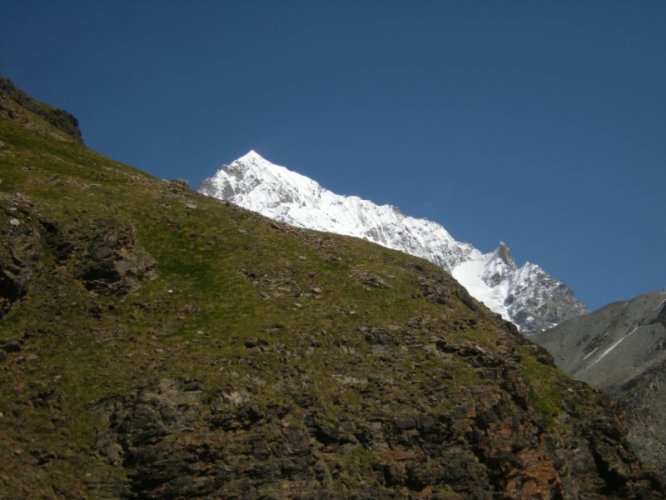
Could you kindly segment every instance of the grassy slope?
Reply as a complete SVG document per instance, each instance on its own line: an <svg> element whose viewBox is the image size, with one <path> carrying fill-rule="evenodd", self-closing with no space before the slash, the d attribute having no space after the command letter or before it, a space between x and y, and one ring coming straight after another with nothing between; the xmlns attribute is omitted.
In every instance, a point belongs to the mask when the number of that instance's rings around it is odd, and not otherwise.
<svg viewBox="0 0 666 500"><path fill-rule="evenodd" d="M416 289L413 273L405 271L405 258L355 240L325 236L337 256L329 258L298 231L286 231L254 215L193 193L176 184L166 183L106 159L73 143L51 142L3 122L2 137L9 146L3 159L1 190L22 193L35 203L40 213L64 229L79 221L116 219L135 227L140 240L157 261L158 277L122 300L92 295L64 269L62 276L47 274L31 287L29 296L2 321L1 339L15 339L30 334L20 358L2 381L3 437L12 441L4 450L29 447L24 440L34 433L42 438L43 428L51 428L48 414L21 403L31 393L55 390L63 394L69 420L62 436L53 432L50 445L56 448L86 449L93 438L88 404L112 393L122 393L151 377L187 375L215 388L227 385L245 375L229 375L235 359L247 356L243 340L263 334L271 325L282 325L274 352L252 370L257 377L270 378L287 361L282 358L295 346L316 341L317 345L309 359L295 359L294 363L314 373L340 340L337 331L355 332L362 325L402 324L416 313L442 315L438 308L421 300L409 299L405 291ZM242 271L277 277L285 290L280 297L266 302ZM358 270L383 276L390 288L371 287L348 278ZM313 380L318 394L330 397L338 388L325 373L322 380ZM358 356L367 355L368 345L359 333L348 338ZM72 464L62 475L74 477L95 464ZM330 367L352 377L354 364ZM309 297L293 297L300 291L308 292L318 286L322 291ZM99 320L87 313L93 307L105 310ZM32 352L39 353L38 359L29 359Z"/></svg>
<svg viewBox="0 0 666 500"><path fill-rule="evenodd" d="M133 228L141 245L156 259L157 276L126 296L118 297L90 292L76 276L77 256L58 260L53 244L42 236L40 257L34 269L28 294L0 321L0 343L19 342L20 352L8 352L0 364L0 490L14 496L88 496L91 481L109 477L125 482L124 469L113 466L93 451L102 420L95 404L111 396L124 394L140 385L170 376L197 380L211 399L225 389L252 399L258 406L293 406L294 394L314 395L318 412L333 421L360 414L375 415L378 420L408 418L421 414L462 415L451 427L463 438L473 425L473 412L484 398L502 392L503 379L487 375L489 369L439 345L469 346L491 359L496 357L527 380L533 421L560 440L595 408L599 396L534 358L535 348L513 335L501 321L470 301L447 274L423 261L358 240L290 228L193 192L179 184L159 180L96 154L74 141L38 135L3 119L0 123L0 192L5 193L4 204L18 191L32 204L32 224L37 214L58 229L58 236L81 245L86 233L109 224ZM374 451L360 445L329 459L339 462L339 493L356 488L383 488L371 469ZM370 343L366 337L378 329L399 340L398 345ZM573 388L584 393L575 415L562 410ZM284 417L283 425L296 425L306 410L296 407ZM0 212L0 227L7 228L13 211ZM441 303L425 299L432 290Z"/></svg>

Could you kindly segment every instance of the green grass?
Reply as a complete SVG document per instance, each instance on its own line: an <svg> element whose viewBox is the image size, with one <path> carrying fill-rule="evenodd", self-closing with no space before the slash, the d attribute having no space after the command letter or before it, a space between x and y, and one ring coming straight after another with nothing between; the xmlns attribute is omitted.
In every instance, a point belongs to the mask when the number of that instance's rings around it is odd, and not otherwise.
<svg viewBox="0 0 666 500"><path fill-rule="evenodd" d="M40 257L35 264L29 292L0 322L0 342L18 340L22 351L6 355L0 379L0 468L14 468L13 478L0 478L0 486L12 491L25 484L32 496L86 496L86 474L96 477L124 476L122 470L110 466L93 450L103 424L98 403L165 378L180 377L198 381L212 400L224 389L247 393L260 408L291 407L287 420L298 426L307 413L315 410L335 422L354 417L375 419L390 428L394 420L422 414L457 416L451 431L463 443L474 421L465 414L500 391L501 370L475 365L469 357L436 348L438 339L457 349L469 345L519 370L529 383L531 403L545 427L560 425L567 378L554 368L540 363L524 348L517 363L497 341L510 336L501 321L484 310L470 308L454 293L458 285L435 265L356 239L283 227L264 218L114 162L75 143L35 134L5 120L0 121L0 137L5 144L0 153L0 192L11 195L20 191L33 205L30 224L42 232ZM155 259L157 274L126 296L91 293L77 277L77 267L97 227L131 228L139 244ZM343 491L354 492L370 477L376 478L377 455L358 442L325 459L340 466ZM426 301L420 291L425 279L453 292L444 305ZM384 345L370 344L365 335L375 327L390 332L395 341ZM47 474L29 458L36 451L56 455ZM39 406L38 395L52 391L59 407ZM314 410L294 404L296 396L312 397ZM59 260L54 248L71 245L70 257ZM45 236L40 219L59 229L55 236ZM367 275L382 281L386 286L367 284ZM16 445L26 449L25 454L11 454ZM188 434L168 439L195 439Z"/></svg>
<svg viewBox="0 0 666 500"><path fill-rule="evenodd" d="M521 351L521 365L524 375L530 383L529 394L535 408L547 426L552 427L556 425L563 412L562 405L565 395L566 388L564 386L567 378L556 368L539 362L531 356L527 349L523 348Z"/></svg>

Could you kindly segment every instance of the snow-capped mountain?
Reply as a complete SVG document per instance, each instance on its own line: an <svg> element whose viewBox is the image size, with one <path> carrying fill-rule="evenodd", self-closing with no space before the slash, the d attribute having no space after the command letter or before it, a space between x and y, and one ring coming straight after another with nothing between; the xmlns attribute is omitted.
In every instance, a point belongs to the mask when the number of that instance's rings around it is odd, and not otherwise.
<svg viewBox="0 0 666 500"><path fill-rule="evenodd" d="M271 218L296 226L362 238L378 244L429 260L450 272L470 293L493 311L516 324L523 333L534 333L553 326L568 318L584 313L587 309L565 285L555 280L537 265L530 263L517 267L507 247L501 242L495 251L484 254L470 244L456 241L440 224L424 219L418 219L403 214L394 206L378 205L355 196L342 196L325 189L313 180L281 166L273 164L252 150L246 155L223 167L213 177L203 180L200 193L223 199Z"/></svg>

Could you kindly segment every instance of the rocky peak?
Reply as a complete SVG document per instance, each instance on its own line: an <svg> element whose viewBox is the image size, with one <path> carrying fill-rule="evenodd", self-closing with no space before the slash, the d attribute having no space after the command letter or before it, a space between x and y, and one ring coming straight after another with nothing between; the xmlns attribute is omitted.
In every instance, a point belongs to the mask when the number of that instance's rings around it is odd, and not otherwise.
<svg viewBox="0 0 666 500"><path fill-rule="evenodd" d="M500 259L509 267L516 270L517 267L509 249L507 245L502 241L501 241L498 246L494 252L495 256Z"/></svg>
<svg viewBox="0 0 666 500"><path fill-rule="evenodd" d="M246 154L237 159L236 162L240 164L245 165L251 164L256 165L266 164L268 162L260 154L253 150L249 150Z"/></svg>

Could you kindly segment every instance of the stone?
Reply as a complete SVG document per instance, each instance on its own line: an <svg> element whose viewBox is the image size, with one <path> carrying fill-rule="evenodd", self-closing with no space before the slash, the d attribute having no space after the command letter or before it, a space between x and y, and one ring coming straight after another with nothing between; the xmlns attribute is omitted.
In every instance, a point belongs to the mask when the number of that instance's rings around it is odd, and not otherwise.
<svg viewBox="0 0 666 500"><path fill-rule="evenodd" d="M370 332L365 335L365 339L369 344L374 345L386 345L395 344L395 339L393 335L392 335L382 328L372 328Z"/></svg>
<svg viewBox="0 0 666 500"><path fill-rule="evenodd" d="M0 347L4 352L9 353L13 353L20 352L21 350L21 345L19 341L15 340L9 340L11 341L4 342Z"/></svg>
<svg viewBox="0 0 666 500"><path fill-rule="evenodd" d="M77 265L78 269L77 275L88 289L106 295L125 295L136 289L146 280L155 275L156 271L155 259L136 241L136 237L132 228L109 222L97 221L97 224L86 233L86 247Z"/></svg>
<svg viewBox="0 0 666 500"><path fill-rule="evenodd" d="M247 348L253 348L257 347L266 346L268 345L268 342L264 339L256 337L251 337L244 342L244 346Z"/></svg>

